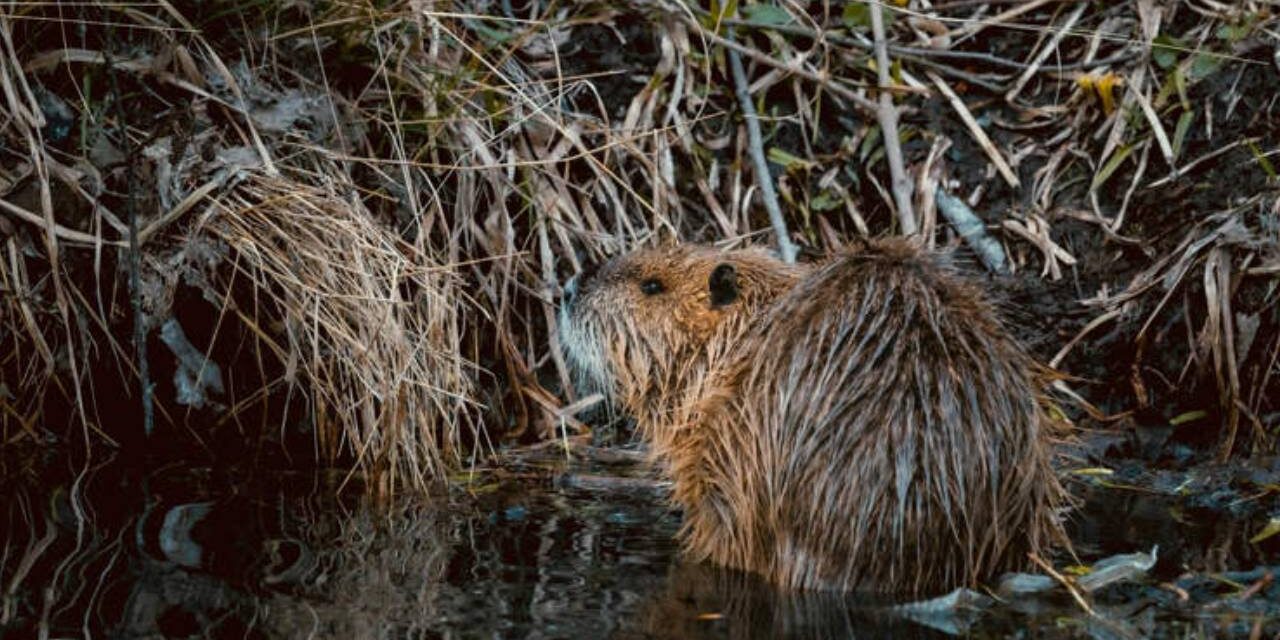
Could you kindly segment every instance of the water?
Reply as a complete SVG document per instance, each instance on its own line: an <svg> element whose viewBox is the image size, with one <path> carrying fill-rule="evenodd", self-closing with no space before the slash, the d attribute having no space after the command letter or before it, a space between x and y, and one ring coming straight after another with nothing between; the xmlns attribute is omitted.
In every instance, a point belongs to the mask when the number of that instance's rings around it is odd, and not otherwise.
<svg viewBox="0 0 1280 640"><path fill-rule="evenodd" d="M1274 548L1247 542L1258 522L1220 517L1190 519L1178 503L1133 491L1086 489L1087 505L1073 520L1073 537L1083 560L1160 545L1165 549L1150 581L1110 588L1093 601L1099 615L1087 616L1066 596L1022 602L921 621L893 615L881 603L831 594L783 595L749 577L681 561L674 539L680 520L657 496L561 488L551 479L566 468L533 466L482 474L448 495L387 509L332 497L344 479L340 474L265 474L175 466L145 473L106 462L85 472L28 458L0 460L5 514L0 564L0 637L222 638L330 637L335 638L621 638L1044 637L1250 637L1255 626L1268 638L1280 631L1274 582L1241 599L1241 591L1263 575L1236 574L1239 585L1187 572L1247 569L1274 559ZM1161 582L1184 584L1187 600Z"/></svg>

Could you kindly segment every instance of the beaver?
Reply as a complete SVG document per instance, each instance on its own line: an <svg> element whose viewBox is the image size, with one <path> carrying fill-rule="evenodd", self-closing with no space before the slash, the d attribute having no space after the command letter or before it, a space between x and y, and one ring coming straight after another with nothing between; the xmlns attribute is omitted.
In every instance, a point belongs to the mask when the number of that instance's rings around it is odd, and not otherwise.
<svg viewBox="0 0 1280 640"><path fill-rule="evenodd" d="M783 589L861 591L919 596L977 584L999 572L1023 566L1028 554L1065 542L1059 515L1068 500L1051 466L1052 439L1059 433L1041 393L1045 372L1004 330L991 302L944 258L902 238L867 241L810 266L788 266L759 248L724 252L703 246L679 245L627 253L567 283L558 328L566 357L580 384L605 393L633 414L654 455L671 473L673 500L685 514L680 536L688 557L760 574Z"/></svg>

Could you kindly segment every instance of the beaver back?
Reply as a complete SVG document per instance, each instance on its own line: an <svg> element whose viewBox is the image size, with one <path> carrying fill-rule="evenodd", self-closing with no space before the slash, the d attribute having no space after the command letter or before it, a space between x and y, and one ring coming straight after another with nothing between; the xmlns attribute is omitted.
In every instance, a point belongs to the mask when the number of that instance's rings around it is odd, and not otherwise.
<svg viewBox="0 0 1280 640"><path fill-rule="evenodd" d="M780 586L920 594L968 585L1025 562L1026 553L1064 539L1056 513L1066 500L1050 464L1049 422L1040 400L1035 363L1007 336L982 293L938 260L902 241L882 241L838 256L782 296L741 341L732 362L718 371L698 399L686 408L669 452L676 499L685 509L684 542L692 556L763 574Z"/></svg>

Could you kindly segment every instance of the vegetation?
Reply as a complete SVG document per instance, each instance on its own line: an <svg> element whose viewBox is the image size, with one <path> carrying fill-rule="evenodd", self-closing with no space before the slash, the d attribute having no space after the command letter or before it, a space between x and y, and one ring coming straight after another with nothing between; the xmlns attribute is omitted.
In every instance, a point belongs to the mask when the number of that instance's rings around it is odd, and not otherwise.
<svg viewBox="0 0 1280 640"><path fill-rule="evenodd" d="M1168 424L1216 456L1275 451L1280 417L1280 228L1277 21L1268 2L896 1L881 4L472 2L280 3L249 0L209 2L24 2L0 10L0 441L10 445L59 439L93 449L197 450L219 459L307 458L358 469L374 493L423 487L477 461L498 442L543 440L590 428L573 417L591 401L574 396L552 331L559 282L582 266L635 245L672 239L777 244L779 230L811 259L855 238L917 229L926 241L999 272L1014 322L1041 357L1069 375L1058 389L1092 420Z"/></svg>

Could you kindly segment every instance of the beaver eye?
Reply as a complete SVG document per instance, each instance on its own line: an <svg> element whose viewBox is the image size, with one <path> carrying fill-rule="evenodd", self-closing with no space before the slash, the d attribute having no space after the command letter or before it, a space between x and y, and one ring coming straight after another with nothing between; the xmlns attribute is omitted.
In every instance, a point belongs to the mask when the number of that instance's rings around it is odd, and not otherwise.
<svg viewBox="0 0 1280 640"><path fill-rule="evenodd" d="M647 295L655 295L663 292L665 289L661 281L654 278L649 278L641 282L640 287L642 292Z"/></svg>

